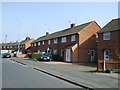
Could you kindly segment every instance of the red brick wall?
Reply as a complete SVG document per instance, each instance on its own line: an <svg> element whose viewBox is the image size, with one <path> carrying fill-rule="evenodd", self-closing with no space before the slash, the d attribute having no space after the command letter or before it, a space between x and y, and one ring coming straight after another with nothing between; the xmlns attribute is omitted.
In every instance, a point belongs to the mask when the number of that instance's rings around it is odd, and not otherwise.
<svg viewBox="0 0 120 90"><path fill-rule="evenodd" d="M84 29L85 30L80 31L79 38L79 56L78 54L79 58L79 62L90 62L90 55L88 55L88 49L96 50L95 51L95 53L97 53L97 49L96 36L96 32L100 30L101 29L96 22L94 22L92 23ZM97 58L96 56L96 60L97 62Z"/></svg>
<svg viewBox="0 0 120 90"><path fill-rule="evenodd" d="M55 45L52 38L51 40L51 44L48 44L48 40L44 41L44 45L42 45L42 42L40 46L35 46L37 47L34 46L32 50L34 51L37 50L37 51L40 50L42 51L48 49L46 48L51 47L53 49L51 50L57 49L58 50L58 54L61 55L61 49L65 48L66 45L69 44L73 43L78 42L78 35L76 33L76 41L71 41L71 35L67 36L67 42L63 43L61 41L61 37L58 38L58 43L56 44ZM53 52L53 51L52 50L52 52Z"/></svg>

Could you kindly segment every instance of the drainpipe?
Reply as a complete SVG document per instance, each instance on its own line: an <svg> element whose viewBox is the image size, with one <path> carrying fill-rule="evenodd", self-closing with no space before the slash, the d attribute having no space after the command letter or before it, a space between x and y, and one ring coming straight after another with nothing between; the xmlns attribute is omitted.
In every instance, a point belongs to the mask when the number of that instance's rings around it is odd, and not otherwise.
<svg viewBox="0 0 120 90"><path fill-rule="evenodd" d="M105 60L103 60L103 70L105 73Z"/></svg>

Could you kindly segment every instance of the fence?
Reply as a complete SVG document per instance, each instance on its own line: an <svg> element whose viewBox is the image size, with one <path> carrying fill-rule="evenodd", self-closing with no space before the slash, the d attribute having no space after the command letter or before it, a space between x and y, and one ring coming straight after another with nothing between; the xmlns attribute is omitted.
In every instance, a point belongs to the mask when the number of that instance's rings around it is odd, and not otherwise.
<svg viewBox="0 0 120 90"><path fill-rule="evenodd" d="M109 69L115 70L116 71L120 71L120 61L116 60L118 61L113 60L115 61L105 61L105 65L103 60L98 60L98 64L97 69L99 71L103 71Z"/></svg>

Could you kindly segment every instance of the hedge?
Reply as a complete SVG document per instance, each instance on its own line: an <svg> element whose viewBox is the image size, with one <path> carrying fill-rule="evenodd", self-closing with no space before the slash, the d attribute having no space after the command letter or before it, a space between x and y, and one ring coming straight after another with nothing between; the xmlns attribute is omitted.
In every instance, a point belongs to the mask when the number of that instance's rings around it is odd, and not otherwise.
<svg viewBox="0 0 120 90"><path fill-rule="evenodd" d="M52 61L64 61L63 57L59 56L61 55L53 54L52 57Z"/></svg>
<svg viewBox="0 0 120 90"><path fill-rule="evenodd" d="M36 61L40 59L40 57L42 54L33 53L31 57L31 59Z"/></svg>

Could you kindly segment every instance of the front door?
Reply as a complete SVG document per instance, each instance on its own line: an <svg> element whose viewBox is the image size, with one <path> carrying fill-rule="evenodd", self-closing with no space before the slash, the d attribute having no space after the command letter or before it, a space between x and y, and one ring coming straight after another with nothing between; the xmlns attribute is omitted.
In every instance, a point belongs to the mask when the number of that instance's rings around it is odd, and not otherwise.
<svg viewBox="0 0 120 90"><path fill-rule="evenodd" d="M95 60L95 50L91 50L91 62L94 62Z"/></svg>
<svg viewBox="0 0 120 90"><path fill-rule="evenodd" d="M70 62L71 60L70 61L71 53L71 49L66 49L66 62Z"/></svg>
<svg viewBox="0 0 120 90"><path fill-rule="evenodd" d="M104 50L104 60L110 60L110 50Z"/></svg>

